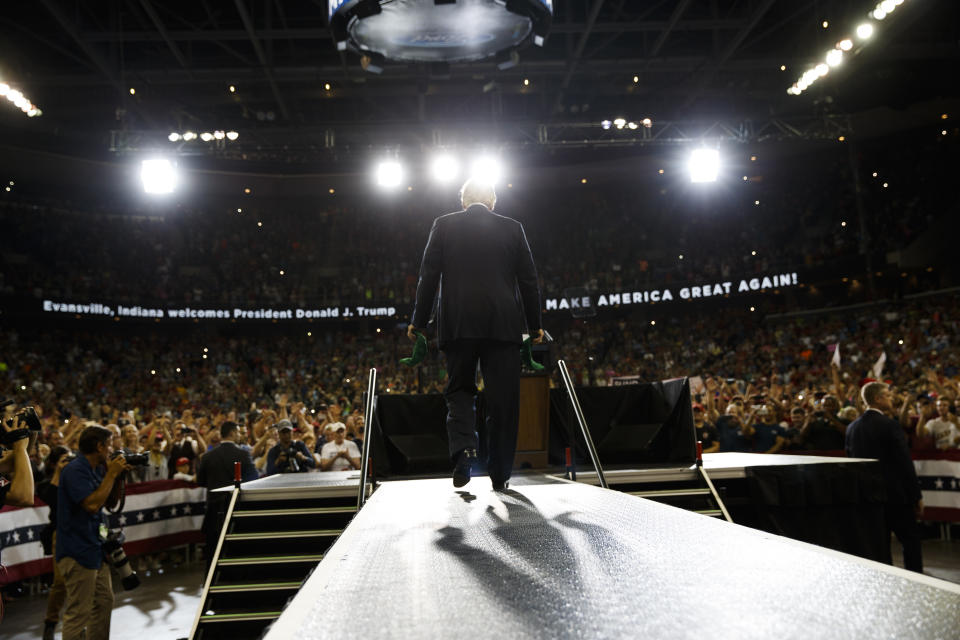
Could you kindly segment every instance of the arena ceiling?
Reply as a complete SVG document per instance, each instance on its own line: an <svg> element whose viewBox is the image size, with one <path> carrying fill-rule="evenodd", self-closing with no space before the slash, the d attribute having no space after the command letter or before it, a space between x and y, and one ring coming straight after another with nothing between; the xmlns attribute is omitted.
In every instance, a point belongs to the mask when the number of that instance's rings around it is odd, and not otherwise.
<svg viewBox="0 0 960 640"><path fill-rule="evenodd" d="M326 19L326 0L40 0L7 4L0 20L0 74L44 111L42 117L28 118L12 107L0 109L0 131L6 144L97 157L170 145L169 132L235 130L238 140L176 146L179 152L218 157L296 161L369 148L478 143L542 146L582 143L631 145L683 139L711 132L731 136L833 136L848 125L848 116L880 109L890 118L915 104L957 99L959 2L907 0L876 34L875 42L800 97L785 93L797 76L865 17L875 3L855 0L556 0L553 26L544 47L526 47L515 67L500 72L493 61L449 65L387 64L381 75L365 71L357 54L336 50ZM632 121L651 117L655 127L632 132L600 129L600 121L621 116Z"/></svg>

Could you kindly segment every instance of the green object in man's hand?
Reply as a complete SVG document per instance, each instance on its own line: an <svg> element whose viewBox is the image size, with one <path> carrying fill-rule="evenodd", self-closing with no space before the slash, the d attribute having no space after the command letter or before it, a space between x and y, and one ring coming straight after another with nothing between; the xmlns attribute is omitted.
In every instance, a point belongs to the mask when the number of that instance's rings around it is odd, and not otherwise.
<svg viewBox="0 0 960 640"><path fill-rule="evenodd" d="M521 355L523 364L530 369L534 371L542 371L545 367L533 359L532 352L532 338L528 337L523 342L521 349Z"/></svg>
<svg viewBox="0 0 960 640"><path fill-rule="evenodd" d="M416 332L416 339L412 355L411 357L403 358L399 361L402 365L414 366L419 364L424 360L427 353L427 342L425 336L420 332Z"/></svg>

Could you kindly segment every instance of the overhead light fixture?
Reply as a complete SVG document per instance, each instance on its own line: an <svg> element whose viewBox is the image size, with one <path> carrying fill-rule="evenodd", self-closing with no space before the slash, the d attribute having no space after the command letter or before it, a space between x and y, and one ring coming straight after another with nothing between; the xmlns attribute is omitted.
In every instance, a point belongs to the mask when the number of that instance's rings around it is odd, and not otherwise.
<svg viewBox="0 0 960 640"><path fill-rule="evenodd" d="M626 121L623 117L619 117L615 119L614 118L613 123L616 127L616 128L621 129L626 125Z"/></svg>
<svg viewBox="0 0 960 640"><path fill-rule="evenodd" d="M177 177L175 168L170 160L165 158L145 159L141 164L141 179L143 187L145 193L152 194L168 194L173 192L177 183Z"/></svg>
<svg viewBox="0 0 960 640"><path fill-rule="evenodd" d="M829 51L825 57L825 60L828 66L835 67L841 64L843 59L843 51L839 49L834 49Z"/></svg>
<svg viewBox="0 0 960 640"><path fill-rule="evenodd" d="M171 142L176 142L180 141L182 137L179 133L175 132L171 132L168 136L168 140Z"/></svg>
<svg viewBox="0 0 960 640"><path fill-rule="evenodd" d="M395 188L401 184L403 177L403 172L401 164L394 160L386 160L379 163L376 168L376 181L379 186L387 188Z"/></svg>
<svg viewBox="0 0 960 640"><path fill-rule="evenodd" d="M716 182L719 171L719 153L717 149L699 148L692 151L688 162L688 166L692 183L699 183Z"/></svg>
<svg viewBox="0 0 960 640"><path fill-rule="evenodd" d="M14 89L7 83L0 82L0 97L4 97L11 103L29 117L34 117L42 115L42 111L27 98L21 91Z"/></svg>
<svg viewBox="0 0 960 640"><path fill-rule="evenodd" d="M183 140L187 141L191 141L196 139L197 138L197 134L196 133L191 131L187 131L182 136Z"/></svg>
<svg viewBox="0 0 960 640"><path fill-rule="evenodd" d="M864 40L869 39L873 35L874 29L873 25L869 23L861 23L856 29L856 34L859 39Z"/></svg>
<svg viewBox="0 0 960 640"><path fill-rule="evenodd" d="M234 131L229 131L227 132L226 133L226 138L231 141L233 141L237 140L239 136L238 132Z"/></svg>
<svg viewBox="0 0 960 640"><path fill-rule="evenodd" d="M434 157L431 163L431 172L433 179L442 184L448 183L455 179L459 174L459 164L455 158L447 153Z"/></svg>
<svg viewBox="0 0 960 640"><path fill-rule="evenodd" d="M200 139L203 141L208 142L213 140L214 139L214 135L212 133L208 132L204 132L200 134Z"/></svg>
<svg viewBox="0 0 960 640"><path fill-rule="evenodd" d="M602 121L601 122L601 127L606 130L610 129L612 122L609 120L604 120Z"/></svg>
<svg viewBox="0 0 960 640"><path fill-rule="evenodd" d="M841 40L837 45L838 48L843 51L848 51L852 49L853 43L851 39L847 38L848 39Z"/></svg>
<svg viewBox="0 0 960 640"><path fill-rule="evenodd" d="M646 128L652 128L652 119L650 118L644 118L641 122L642 125Z"/></svg>
<svg viewBox="0 0 960 640"><path fill-rule="evenodd" d="M496 185L502 177L503 169L500 162L495 158L491 156L482 156L471 166L471 177L477 179Z"/></svg>
<svg viewBox="0 0 960 640"><path fill-rule="evenodd" d="M225 137L225 132L221 130L216 130L218 131L214 131L213 135L215 139L220 140L224 139Z"/></svg>

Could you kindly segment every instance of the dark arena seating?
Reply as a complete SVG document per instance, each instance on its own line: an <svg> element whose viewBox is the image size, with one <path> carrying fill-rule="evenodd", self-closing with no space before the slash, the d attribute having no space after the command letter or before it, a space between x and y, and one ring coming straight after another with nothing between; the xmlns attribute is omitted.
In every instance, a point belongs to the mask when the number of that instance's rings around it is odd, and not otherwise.
<svg viewBox="0 0 960 640"><path fill-rule="evenodd" d="M65 596L55 545L71 546L58 464L85 465L80 434L95 424L113 431L108 446L142 463L127 471L103 514L141 584L113 565L112 638L378 638L523 637L952 638L960 627L960 292L960 192L954 183L960 150L960 91L955 72L960 3L912 0L792 2L717 0L443 0L81 2L44 0L7 6L0 30L0 400L4 400L0 456L0 640L99 634L92 612ZM544 340L521 367L517 450L509 486L494 492L487 463L498 437L497 394L478 366L473 410L479 460L466 487L450 486L458 455L448 444L449 361L438 345L439 304L430 309L423 361L404 365L426 243L439 216L460 210L467 180L495 189L494 213L520 222L536 268ZM885 453L864 454L847 434L877 418L864 397L873 381L887 384ZM250 454L233 485L232 447ZM493 290L477 292L469 303L497 307ZM489 272L471 263L469 277L480 283ZM452 299L449 270L439 290Z"/></svg>

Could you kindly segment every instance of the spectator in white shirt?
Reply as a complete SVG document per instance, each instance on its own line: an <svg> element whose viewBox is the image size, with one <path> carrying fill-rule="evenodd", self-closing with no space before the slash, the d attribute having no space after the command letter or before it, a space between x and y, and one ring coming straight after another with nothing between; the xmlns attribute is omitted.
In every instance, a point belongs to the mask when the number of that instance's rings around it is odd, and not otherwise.
<svg viewBox="0 0 960 640"><path fill-rule="evenodd" d="M951 401L945 397L939 397L936 404L938 416L928 419L923 426L923 431L935 439L937 449L943 450L960 447L960 429L958 429L958 418L951 410Z"/></svg>
<svg viewBox="0 0 960 640"><path fill-rule="evenodd" d="M334 426L333 440L323 445L320 456L321 471L339 471L355 469L359 469L361 465L361 454L355 443L345 439L345 427L341 422Z"/></svg>

